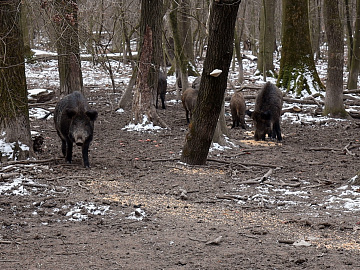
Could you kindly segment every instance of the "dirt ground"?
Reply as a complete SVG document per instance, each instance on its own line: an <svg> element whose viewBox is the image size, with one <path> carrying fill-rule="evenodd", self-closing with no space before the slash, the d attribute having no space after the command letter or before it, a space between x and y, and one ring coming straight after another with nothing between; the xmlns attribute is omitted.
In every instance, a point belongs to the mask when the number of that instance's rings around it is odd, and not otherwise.
<svg viewBox="0 0 360 270"><path fill-rule="evenodd" d="M180 103L168 103L167 110L159 110L159 114L172 129L153 132L124 131L130 113L115 113L112 105L116 106L119 96L107 91L87 91L87 96L99 113L95 128L94 140L90 148L90 169L83 168L80 149L75 148L73 164L66 164L60 155L60 141L54 129L52 119L31 121L32 129L40 132L45 139L41 152L35 157L39 160L61 158L37 164L19 164L9 168L22 177L23 195L10 192L0 194L0 269L353 269L360 268L360 219L358 210L344 207L346 200L329 199L332 191L335 197L342 191L350 191L352 187L345 184L359 171L359 121L346 121L324 120L313 124L306 122L283 119L282 128L284 139L282 143L269 142L253 144L251 120L247 119L248 130L236 129L229 130L229 138L237 146L210 151L207 166L190 166L180 163L179 159L187 128L184 111ZM226 121L231 127L231 118L227 113ZM167 100L174 98L168 93Z"/></svg>

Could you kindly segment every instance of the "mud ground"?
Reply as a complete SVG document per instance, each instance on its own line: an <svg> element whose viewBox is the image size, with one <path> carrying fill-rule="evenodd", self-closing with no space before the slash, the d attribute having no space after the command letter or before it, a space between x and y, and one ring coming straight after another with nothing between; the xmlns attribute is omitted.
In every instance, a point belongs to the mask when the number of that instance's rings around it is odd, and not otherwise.
<svg viewBox="0 0 360 270"><path fill-rule="evenodd" d="M73 164L66 164L60 154L60 141L54 129L52 118L46 121L32 120L32 129L41 133L45 139L42 150L36 157L41 163L19 164L0 167L22 178L22 183L0 194L0 269L7 269L353 269L360 268L359 209L346 207L346 199L340 200L341 191L352 191L356 200L357 190L346 184L359 170L359 120L337 121L329 119L311 123L294 114L295 122L286 118L282 120L283 142L253 143L251 121L247 118L248 130L236 129L229 130L229 139L236 145L226 149L212 150L206 166L190 166L180 163L179 159L187 128L185 114L180 103L168 103L167 109L157 111L172 129L150 132L127 131L122 129L128 124L130 112L116 113L114 109L120 96L107 90L87 90L86 95L100 114L95 126L94 140L90 148L90 169L83 168L80 149L75 148ZM231 127L231 119L227 108L227 125ZM168 93L167 100L173 99L173 93ZM10 183L12 179L5 179L2 184Z"/></svg>

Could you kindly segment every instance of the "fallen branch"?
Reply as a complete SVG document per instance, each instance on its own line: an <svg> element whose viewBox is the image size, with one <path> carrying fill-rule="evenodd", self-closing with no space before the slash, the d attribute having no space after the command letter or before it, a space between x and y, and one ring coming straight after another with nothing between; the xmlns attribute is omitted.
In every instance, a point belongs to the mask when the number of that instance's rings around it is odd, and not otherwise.
<svg viewBox="0 0 360 270"><path fill-rule="evenodd" d="M82 188L88 191L90 191L90 189L84 186L79 182L77 182L77 185Z"/></svg>
<svg viewBox="0 0 360 270"><path fill-rule="evenodd" d="M360 93L360 89L353 89L349 90L344 90L343 93L346 94Z"/></svg>
<svg viewBox="0 0 360 270"><path fill-rule="evenodd" d="M284 181L278 182L273 182L265 181L262 183L276 186L283 186L294 187L298 187L302 184L298 183L294 183L294 184L283 182Z"/></svg>
<svg viewBox="0 0 360 270"><path fill-rule="evenodd" d="M237 165L246 166L255 166L264 167L277 168L281 168L280 166L268 164L256 163L250 163L234 162L225 161L221 160L213 159L209 158L211 159L207 159L207 161L217 162L227 164Z"/></svg>
<svg viewBox="0 0 360 270"><path fill-rule="evenodd" d="M349 148L352 144L352 142L349 142L344 148L344 152L345 150L347 154L352 156L356 156L356 154L351 152L349 149Z"/></svg>
<svg viewBox="0 0 360 270"><path fill-rule="evenodd" d="M0 173L0 178L2 181L7 179L18 175L20 173L10 173L4 174L6 173Z"/></svg>
<svg viewBox="0 0 360 270"><path fill-rule="evenodd" d="M315 99L296 99L287 97L283 97L283 101L287 102L288 103L297 103L301 104L316 105L321 106L319 105L324 105L324 102L322 101L315 101Z"/></svg>
<svg viewBox="0 0 360 270"><path fill-rule="evenodd" d="M3 163L2 164L3 167L16 164L39 164L53 162L58 160L62 160L62 158L50 158L52 159L38 160L21 160L11 161Z"/></svg>
<svg viewBox="0 0 360 270"><path fill-rule="evenodd" d="M29 183L24 183L23 186L33 187L38 188L45 188L49 186L44 184Z"/></svg>
<svg viewBox="0 0 360 270"><path fill-rule="evenodd" d="M262 176L257 178L246 181L241 182L238 184L259 184L263 182L268 179L269 176L273 173L273 169L270 169L269 171Z"/></svg>
<svg viewBox="0 0 360 270"><path fill-rule="evenodd" d="M218 199L231 200L243 200L245 201L249 199L245 196L235 195L216 195L217 200Z"/></svg>
<svg viewBox="0 0 360 270"><path fill-rule="evenodd" d="M222 236L220 236L216 238L205 243L205 245L219 245L222 240Z"/></svg>
<svg viewBox="0 0 360 270"><path fill-rule="evenodd" d="M311 151L343 151L343 149L338 149L326 147L318 147L314 148L304 148L304 150Z"/></svg>

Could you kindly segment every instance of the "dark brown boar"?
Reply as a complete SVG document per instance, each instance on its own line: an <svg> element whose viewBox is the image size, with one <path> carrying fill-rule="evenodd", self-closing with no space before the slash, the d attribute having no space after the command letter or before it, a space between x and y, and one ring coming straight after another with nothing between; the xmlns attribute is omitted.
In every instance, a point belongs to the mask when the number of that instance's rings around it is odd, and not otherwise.
<svg viewBox="0 0 360 270"><path fill-rule="evenodd" d="M245 128L246 130L245 117L246 106L243 94L240 92L235 92L232 96L230 102L230 108L233 122L232 127L233 128L241 126L244 130Z"/></svg>
<svg viewBox="0 0 360 270"><path fill-rule="evenodd" d="M82 154L84 166L89 168L88 149L93 138L94 122L98 115L97 111L89 109L88 102L80 92L76 91L66 96L57 103L54 113L55 128L62 142L62 152L65 157L65 159L68 163L72 163L72 157L73 143L82 147Z"/></svg>
<svg viewBox="0 0 360 270"><path fill-rule="evenodd" d="M198 90L196 90L192 88L187 88L183 93L181 98L182 102L184 108L186 113L186 117L187 123L190 123L190 120L192 116L192 113L195 107L198 95Z"/></svg>
<svg viewBox="0 0 360 270"><path fill-rule="evenodd" d="M255 128L255 140L265 140L266 134L273 139L277 138L278 142L282 140L280 125L281 115L283 100L282 93L276 86L269 82L267 82L260 91L256 98L255 103L255 107L254 112L246 111L247 114L253 119Z"/></svg>

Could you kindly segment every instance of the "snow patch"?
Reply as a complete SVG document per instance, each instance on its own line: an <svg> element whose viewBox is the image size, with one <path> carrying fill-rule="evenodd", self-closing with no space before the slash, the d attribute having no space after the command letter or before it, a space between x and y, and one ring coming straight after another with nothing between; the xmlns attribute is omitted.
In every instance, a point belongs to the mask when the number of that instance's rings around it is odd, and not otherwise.
<svg viewBox="0 0 360 270"><path fill-rule="evenodd" d="M147 131L158 131L162 129L164 129L159 126L154 126L153 122L151 122L149 121L147 116L145 115L144 114L142 123L137 124L131 123L124 127L122 130L131 131L138 131L142 132Z"/></svg>

